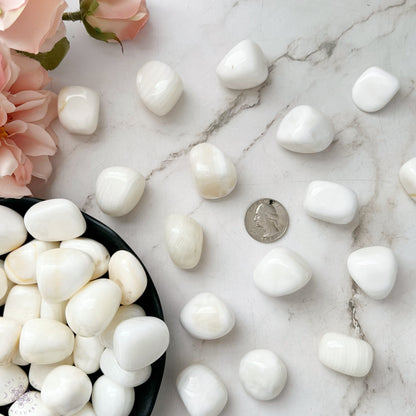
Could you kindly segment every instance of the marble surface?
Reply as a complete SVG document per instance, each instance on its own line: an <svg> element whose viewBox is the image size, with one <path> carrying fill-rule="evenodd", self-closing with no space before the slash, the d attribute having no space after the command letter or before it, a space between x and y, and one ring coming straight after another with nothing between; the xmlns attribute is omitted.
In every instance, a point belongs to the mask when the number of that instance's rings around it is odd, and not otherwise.
<svg viewBox="0 0 416 416"><path fill-rule="evenodd" d="M152 19L135 41L124 43L124 55L117 45L109 45L90 39L78 23L67 23L72 50L58 69L53 71L51 88L57 92L65 85L84 85L98 90L102 105L98 130L92 137L72 136L55 123L60 140L60 152L53 158L54 174L46 185L37 182L32 188L36 197L66 197L116 230L138 253L150 271L158 289L172 336L164 380L153 415L158 416L187 414L175 390L175 378L182 368L197 361L208 365L218 372L229 389L229 401L223 415L343 415L414 415L416 310L415 259L416 242L415 203L403 192L397 178L400 166L416 154L416 101L415 84L416 62L416 0L261 0L169 0L147 0ZM336 131L336 141L326 151L312 155L293 154L276 145L275 134L280 119L291 108L300 104L314 105L332 118ZM273 300L256 291L252 279L253 268L270 249L279 245L290 247L307 259L315 272L310 284L295 294ZM382 302L369 299L351 282L345 264L350 251L368 245L388 245L396 252L400 269L397 282L390 296ZM237 166L240 181L229 197L216 201L201 200L191 179L188 156L193 144L210 141L229 155ZM146 175L146 191L139 205L126 217L112 219L99 211L94 196L95 179L102 169L115 164L133 167ZM188 299L200 291L211 291L225 300L236 313L236 328L222 340L202 342L191 338L179 324L179 312ZM263 404L247 396L237 378L239 359L252 348L269 348L277 353L288 367L288 385L277 399ZM231 47L244 38L251 38L261 45L269 61L270 76L264 85L244 92L225 90L216 79L215 69L218 62ZM301 205L309 181L317 179L336 181L355 189L361 206L359 220L347 226L335 226L307 217ZM185 93L172 113L160 119L146 110L137 97L134 78L139 67L150 59L160 59L175 68L184 81ZM320 337L329 330L365 338L375 349L374 367L368 377L355 379L329 371L318 362L317 349ZM164 242L164 219L171 213L189 214L204 226L205 242L201 264L193 271L178 270L169 259ZM371 65L377 65L398 76L402 90L386 108L374 114L361 113L351 102L351 87L358 76ZM243 222L245 210L256 198L273 197L285 205L292 220L287 235L272 245L261 244L248 237ZM73 10L78 2L70 1Z"/></svg>

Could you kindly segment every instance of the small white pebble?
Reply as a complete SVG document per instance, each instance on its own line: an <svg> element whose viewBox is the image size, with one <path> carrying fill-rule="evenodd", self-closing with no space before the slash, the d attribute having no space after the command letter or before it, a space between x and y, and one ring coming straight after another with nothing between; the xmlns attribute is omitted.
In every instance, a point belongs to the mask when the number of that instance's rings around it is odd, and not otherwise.
<svg viewBox="0 0 416 416"><path fill-rule="evenodd" d="M9 416L21 416L25 415L36 416L56 416L56 413L51 409L45 405L41 399L41 393L36 391L29 391L24 394L10 407L9 412Z"/></svg>
<svg viewBox="0 0 416 416"><path fill-rule="evenodd" d="M355 218L358 208L358 202L356 194L350 189L345 186L333 182L323 181L312 181L309 185L304 202L304 208L309 216L314 218L331 223L338 224L348 224Z"/></svg>
<svg viewBox="0 0 416 416"><path fill-rule="evenodd" d="M2 366L0 368L0 406L8 405L16 401L20 396L24 394L28 386L28 378L26 374L19 366L12 364L8 365Z"/></svg>
<svg viewBox="0 0 416 416"><path fill-rule="evenodd" d="M4 317L16 320L22 324L32 319L40 318L41 297L40 293L36 285L16 285L11 288L6 301L3 313Z"/></svg>
<svg viewBox="0 0 416 416"><path fill-rule="evenodd" d="M177 377L176 384L178 392L190 416L218 416L223 410L228 400L228 393L224 384L215 372L206 366L199 364L195 364L184 369Z"/></svg>
<svg viewBox="0 0 416 416"><path fill-rule="evenodd" d="M216 71L218 77L224 86L231 89L243 90L255 87L263 83L268 78L268 71L267 62L262 50L256 43L251 40L247 39L242 41L232 48L225 56L218 65Z"/></svg>
<svg viewBox="0 0 416 416"><path fill-rule="evenodd" d="M369 68L358 78L353 87L352 92L352 99L356 106L361 110L367 112L375 112L385 107L399 90L400 86L398 79L391 74L376 66Z"/></svg>
<svg viewBox="0 0 416 416"><path fill-rule="evenodd" d="M143 66L137 73L136 82L137 89L139 96L146 107L155 114L159 116L163 116L170 112L178 101L183 93L183 86L181 78L178 75L169 65L159 61L150 61Z"/></svg>
<svg viewBox="0 0 416 416"><path fill-rule="evenodd" d="M0 317L0 366L2 366L10 364L12 360L18 349L19 343L19 339L22 326L19 322L9 318Z"/></svg>
<svg viewBox="0 0 416 416"><path fill-rule="evenodd" d="M11 209L7 207L0 205L0 255L5 254L21 246L25 241L27 237L27 233L23 219L18 213Z"/></svg>
<svg viewBox="0 0 416 416"><path fill-rule="evenodd" d="M358 286L369 296L375 299L384 299L391 291L395 283L398 271L398 265L393 251L389 248L381 246L360 248L349 255L347 263L349 274Z"/></svg>
<svg viewBox="0 0 416 416"><path fill-rule="evenodd" d="M399 175L400 180L401 184L408 195L416 202L416 157L409 160L400 168Z"/></svg>
<svg viewBox="0 0 416 416"><path fill-rule="evenodd" d="M186 330L194 337L199 339L208 340L217 339L224 336L230 332L234 326L235 322L234 314L231 310L223 301L213 294L208 292L203 292L190 299L181 311L180 318L181 323Z"/></svg>
<svg viewBox="0 0 416 416"><path fill-rule="evenodd" d="M74 365L83 371L87 374L91 374L96 372L100 366L100 359L104 349L98 337L84 337L80 335L76 335L75 340L74 349L73 353Z"/></svg>
<svg viewBox="0 0 416 416"><path fill-rule="evenodd" d="M319 350L319 359L321 363L333 370L341 373L355 377L363 377L367 375L372 367L373 357L373 349L368 343L360 339L355 338L343 334L331 332L324 335L320 341Z"/></svg>
<svg viewBox="0 0 416 416"><path fill-rule="evenodd" d="M69 132L82 135L91 135L96 131L98 123L100 103L99 95L93 90L89 88L81 86L69 86L61 89L58 96L58 113L59 119L63 127Z"/></svg>
<svg viewBox="0 0 416 416"><path fill-rule="evenodd" d="M239 376L245 390L253 397L258 400L272 400L280 394L286 384L287 376L287 370L282 360L272 351L263 349L257 349L249 352L241 359L239 369Z"/></svg>
<svg viewBox="0 0 416 416"><path fill-rule="evenodd" d="M138 172L128 167L118 166L115 166L104 169L99 175L96 184L96 198L100 209L106 214L115 217L119 217L127 214L132 211L142 197L145 187L145 178Z"/></svg>

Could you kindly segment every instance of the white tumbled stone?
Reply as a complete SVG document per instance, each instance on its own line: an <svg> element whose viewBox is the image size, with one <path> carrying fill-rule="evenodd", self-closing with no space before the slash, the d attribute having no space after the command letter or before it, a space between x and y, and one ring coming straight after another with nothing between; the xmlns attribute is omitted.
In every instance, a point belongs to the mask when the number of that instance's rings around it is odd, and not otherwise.
<svg viewBox="0 0 416 416"><path fill-rule="evenodd" d="M19 350L22 357L25 361L35 364L52 364L63 360L72 354L74 346L74 336L71 330L64 324L54 320L44 319L32 319L24 324L21 332L20 339Z"/></svg>
<svg viewBox="0 0 416 416"><path fill-rule="evenodd" d="M224 86L231 89L237 89L242 90L255 87L263 83L268 78L268 68L266 59L260 47L251 40L247 39L242 41L232 48L225 56L218 65L216 71L218 77Z"/></svg>
<svg viewBox="0 0 416 416"><path fill-rule="evenodd" d="M385 107L399 90L400 86L398 79L396 77L382 69L374 66L369 68L361 74L355 83L352 90L352 99L356 106L361 110L367 112L375 112Z"/></svg>
<svg viewBox="0 0 416 416"><path fill-rule="evenodd" d="M218 416L223 410L228 400L228 392L223 382L215 372L206 366L200 364L196 364L187 367L177 376L176 384L178 392L190 416Z"/></svg>
<svg viewBox="0 0 416 416"><path fill-rule="evenodd" d="M14 402L21 396L24 394L28 386L28 378L26 374L19 366L13 364L9 364L11 365L0 366L0 406L4 406Z"/></svg>
<svg viewBox="0 0 416 416"><path fill-rule="evenodd" d="M116 313L114 317L106 329L99 334L99 338L102 345L107 348L112 349L113 347L113 340L114 332L118 325L122 322L128 319L141 316L145 316L146 314L142 307L136 304L121 306Z"/></svg>
<svg viewBox="0 0 416 416"><path fill-rule="evenodd" d="M399 178L402 186L408 195L416 202L416 157L411 159L404 163L400 169L399 174Z"/></svg>
<svg viewBox="0 0 416 416"><path fill-rule="evenodd" d="M0 262L0 306L3 306L6 302L9 293L14 284L9 278L8 280L6 273L4 269L4 263L1 259Z"/></svg>
<svg viewBox="0 0 416 416"><path fill-rule="evenodd" d="M224 197L233 191L237 183L237 170L231 160L217 147L209 143L202 143L193 147L190 153L190 158L191 170L199 193L203 198L210 199L216 199Z"/></svg>
<svg viewBox="0 0 416 416"><path fill-rule="evenodd" d="M81 410L73 415L74 416L96 416L96 413L95 413L91 403L89 401Z"/></svg>
<svg viewBox="0 0 416 416"><path fill-rule="evenodd" d="M49 319L55 320L59 322L66 323L65 312L66 305L66 301L58 303L50 303L42 299L41 303L40 314L40 318Z"/></svg>
<svg viewBox="0 0 416 416"><path fill-rule="evenodd" d="M17 351L14 357L13 358L12 363L21 366L26 366L30 364L30 363L23 359L20 353L19 349L17 349Z"/></svg>
<svg viewBox="0 0 416 416"><path fill-rule="evenodd" d="M114 353L118 363L122 369L129 371L137 371L153 363L164 354L169 344L169 331L164 321L155 317L146 316L128 319L122 322L118 325L114 333L113 343ZM140 350L140 354L136 353Z"/></svg>
<svg viewBox="0 0 416 416"><path fill-rule="evenodd" d="M66 130L72 133L84 135L92 135L96 130L98 125L100 102L99 96L97 92L89 88L81 86L68 86L61 89L58 96L58 113L59 121Z"/></svg>
<svg viewBox="0 0 416 416"><path fill-rule="evenodd" d="M323 151L332 143L335 133L331 120L318 110L308 105L301 105L292 109L282 120L277 131L276 137L278 144L290 151L301 153L314 153Z"/></svg>
<svg viewBox="0 0 416 416"><path fill-rule="evenodd" d="M169 255L171 259L179 268L186 269L192 269L198 264L201 256L203 244L203 231L201 225L192 218L182 215L171 215L166 219L165 228L165 239Z"/></svg>
<svg viewBox="0 0 416 416"><path fill-rule="evenodd" d="M109 264L109 278L119 286L122 294L121 301L121 305L129 305L135 302L144 292L147 286L147 276L145 271L139 260L131 252L124 250L119 250L111 256Z"/></svg>
<svg viewBox="0 0 416 416"><path fill-rule="evenodd" d="M139 96L146 107L155 114L159 116L163 116L170 112L180 98L183 92L183 86L181 78L178 75L169 65L159 61L150 61L143 66L137 73L136 84Z"/></svg>
<svg viewBox="0 0 416 416"><path fill-rule="evenodd" d="M57 414L43 403L40 392L34 391L29 391L24 394L10 407L8 415L11 416L24 416L28 415L33 416L57 416Z"/></svg>
<svg viewBox="0 0 416 416"><path fill-rule="evenodd" d="M204 340L211 340L221 338L230 332L234 326L235 322L234 313L223 301L213 294L208 292L203 292L190 299L183 308L180 314L180 321L183 326L193 337Z"/></svg>
<svg viewBox="0 0 416 416"><path fill-rule="evenodd" d="M27 237L27 233L22 216L13 210L7 207L0 205L0 255L5 254L21 246L25 241Z"/></svg>
<svg viewBox="0 0 416 416"><path fill-rule="evenodd" d="M22 326L19 322L13 319L2 317L0 317L0 366L6 365L11 363L18 350L20 334Z"/></svg>
<svg viewBox="0 0 416 416"><path fill-rule="evenodd" d="M32 206L26 213L24 217L24 223L29 233L36 239L44 241L61 241L76 238L82 235L86 229L86 222L81 212L74 203L66 199L61 199L51 199L39 202Z"/></svg>
<svg viewBox="0 0 416 416"><path fill-rule="evenodd" d="M284 247L276 247L269 252L260 262L255 268L253 276L256 287L264 293L270 296L284 296L295 292L303 287L308 283L312 276L312 270L308 263L299 255L292 250Z"/></svg>
<svg viewBox="0 0 416 416"><path fill-rule="evenodd" d="M68 416L73 415L83 408L90 399L92 390L92 385L88 376L82 371L75 367L67 365L63 365L56 368L50 372L44 381L41 393L41 397L43 402L54 411L60 415L64 415Z"/></svg>
<svg viewBox="0 0 416 416"><path fill-rule="evenodd" d="M94 271L91 279L95 279L104 275L108 270L108 266L110 255L108 251L104 245L99 242L92 239L83 237L80 237L75 239L63 241L60 245L60 248L70 248L79 250L84 252L90 256L94 263Z"/></svg>
<svg viewBox="0 0 416 416"><path fill-rule="evenodd" d="M253 397L258 400L272 400L280 394L286 384L287 376L287 372L286 367L282 360L272 351L264 349L257 349L249 352L240 360L239 373L240 380L245 390Z"/></svg>
<svg viewBox="0 0 416 416"><path fill-rule="evenodd" d="M100 365L100 359L104 349L98 337L84 337L80 335L76 335L75 340L74 349L73 353L74 365L83 371L87 374L91 374L95 372L99 369Z"/></svg>
<svg viewBox="0 0 416 416"><path fill-rule="evenodd" d="M56 368L63 365L67 365L71 366L73 363L73 356L71 355L63 360L56 363L50 364L31 364L29 371L29 381L31 385L37 390L41 391L44 381L50 372Z"/></svg>
<svg viewBox="0 0 416 416"><path fill-rule="evenodd" d="M112 350L107 348L104 351L101 356L100 362L100 366L102 373L116 383L126 387L135 387L140 385L144 383L149 379L152 370L150 365L136 371L127 371L121 368L118 363Z"/></svg>
<svg viewBox="0 0 416 416"><path fill-rule="evenodd" d="M323 181L312 181L309 185L304 202L304 208L308 215L314 218L331 223L338 224L348 224L355 218L358 208L358 202L356 194L352 190L345 186L333 182Z"/></svg>
<svg viewBox="0 0 416 416"><path fill-rule="evenodd" d="M338 333L331 332L325 334L321 339L319 346L319 359L321 363L333 370L354 377L363 377L367 375L372 367L373 357L373 349L367 342L353 337Z"/></svg>
<svg viewBox="0 0 416 416"><path fill-rule="evenodd" d="M69 326L76 334L86 337L91 337L100 334L110 323L114 317L120 304L121 296L121 290L115 282L105 278L93 280L75 294L69 301L66 307L66 319Z"/></svg>
<svg viewBox="0 0 416 416"><path fill-rule="evenodd" d="M41 300L41 296L37 286L35 285L16 285L11 288L5 304L3 315L4 317L16 320L22 324L32 319L39 318L40 314Z"/></svg>
<svg viewBox="0 0 416 416"><path fill-rule="evenodd" d="M44 300L51 303L59 303L68 299L91 279L94 271L94 263L91 257L84 252L76 249L66 248L56 248L45 252L40 255L37 262L36 272L39 290Z"/></svg>
<svg viewBox="0 0 416 416"><path fill-rule="evenodd" d="M398 265L394 253L390 248L381 246L373 246L359 249L351 253L348 258L347 263L348 270L351 277L360 288L369 296L378 300L383 299L389 295L395 283L398 271Z"/></svg>
<svg viewBox="0 0 416 416"><path fill-rule="evenodd" d="M93 408L97 416L128 416L133 408L135 396L133 387L125 387L120 385L104 375L97 379L93 386L92 399Z"/></svg>
<svg viewBox="0 0 416 416"><path fill-rule="evenodd" d="M48 250L59 247L59 243L53 242L46 242L37 240L33 240L28 243L11 252L7 256L4 263L4 267L8 278L16 284L34 284L37 282L36 275L36 266L39 255Z"/></svg>
<svg viewBox="0 0 416 416"><path fill-rule="evenodd" d="M137 171L128 167L120 166L113 166L105 169L99 174L96 183L96 199L100 209L106 214L115 217L126 215L137 205L143 194L145 187L145 178Z"/></svg>

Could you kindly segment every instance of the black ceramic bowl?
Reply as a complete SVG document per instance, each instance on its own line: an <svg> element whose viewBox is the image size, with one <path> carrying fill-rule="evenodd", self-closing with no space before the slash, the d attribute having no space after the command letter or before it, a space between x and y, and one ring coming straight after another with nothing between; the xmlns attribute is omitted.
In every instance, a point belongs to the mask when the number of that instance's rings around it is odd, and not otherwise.
<svg viewBox="0 0 416 416"><path fill-rule="evenodd" d="M149 416L154 406L163 375L165 363L165 355L164 355L152 365L152 373L150 379L142 385L135 388L135 401L133 409L129 416ZM84 218L86 219L87 229L83 236L94 239L102 243L108 250L112 254L119 250L127 250L136 256L141 261L131 248L113 231L104 224L87 214L83 213ZM143 307L147 315L157 317L163 320L163 313L159 297L150 276L142 262L142 264L147 273L148 283L146 290L136 303ZM39 199L26 197L21 199L0 199L0 204L8 207L16 211L23 216L31 206L40 201ZM103 374L99 371L89 377L94 381ZM0 413L7 415L9 406L0 407ZM4 307L0 307L0 317L3 313ZM28 373L29 366L22 368ZM3 261L5 256L0 256ZM29 235L28 241L32 239Z"/></svg>

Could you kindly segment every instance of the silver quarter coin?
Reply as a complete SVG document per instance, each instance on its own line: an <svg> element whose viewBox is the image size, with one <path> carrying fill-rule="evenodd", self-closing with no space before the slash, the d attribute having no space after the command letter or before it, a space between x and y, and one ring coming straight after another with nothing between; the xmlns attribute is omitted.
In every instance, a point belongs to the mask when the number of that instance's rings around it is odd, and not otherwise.
<svg viewBox="0 0 416 416"><path fill-rule="evenodd" d="M282 204L275 200L264 198L253 203L248 209L245 216L245 227L250 236L256 240L263 243L271 243L281 238L287 231L289 224L289 219L287 211Z"/></svg>

